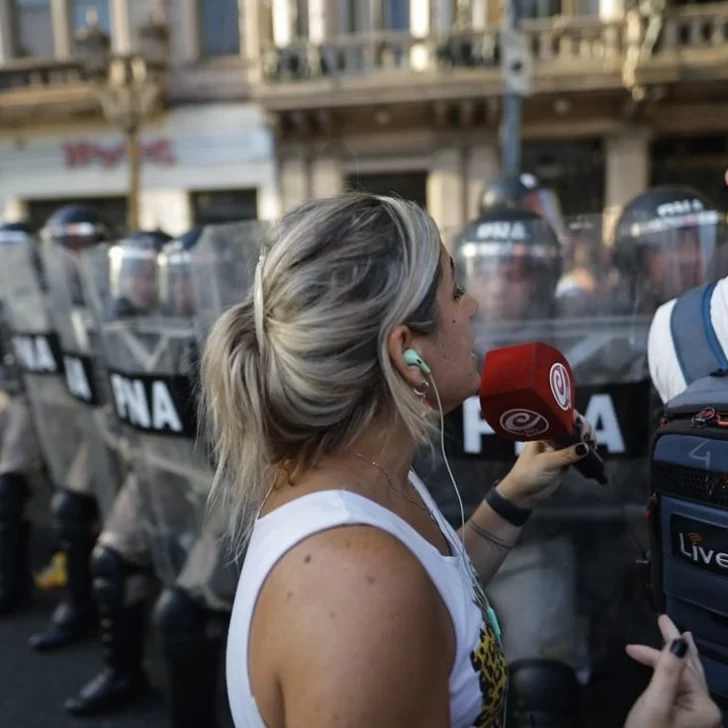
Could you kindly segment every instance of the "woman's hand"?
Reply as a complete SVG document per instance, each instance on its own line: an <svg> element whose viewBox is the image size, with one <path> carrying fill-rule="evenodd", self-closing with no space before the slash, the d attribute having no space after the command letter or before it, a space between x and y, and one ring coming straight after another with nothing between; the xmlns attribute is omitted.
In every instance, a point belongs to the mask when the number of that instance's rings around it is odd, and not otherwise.
<svg viewBox="0 0 728 728"><path fill-rule="evenodd" d="M554 493L559 486L563 475L567 468L587 456L595 442L594 430L583 416L575 412L574 419L581 434L582 443L557 451L549 443L541 441L527 443L510 472L497 486L499 493L517 506L523 508L530 509Z"/></svg>
<svg viewBox="0 0 728 728"><path fill-rule="evenodd" d="M626 652L636 661L654 669L652 680L634 705L623 728L719 728L723 722L720 711L709 695L702 665L692 635L688 632L681 635L669 617L662 615L657 621L666 644L662 652L644 645L627 645Z"/></svg>

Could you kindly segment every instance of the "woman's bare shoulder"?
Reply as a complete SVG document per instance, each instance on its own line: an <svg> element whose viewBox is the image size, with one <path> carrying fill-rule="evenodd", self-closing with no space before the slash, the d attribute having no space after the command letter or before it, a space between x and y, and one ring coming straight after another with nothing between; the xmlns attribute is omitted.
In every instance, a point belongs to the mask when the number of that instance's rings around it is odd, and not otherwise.
<svg viewBox="0 0 728 728"><path fill-rule="evenodd" d="M377 724L387 726L386 710L400 710L416 719L420 709L408 691L435 690L438 696L432 709L437 716L447 707L447 679L451 662L447 615L435 588L417 558L393 536L371 526L345 526L323 531L299 543L284 556L269 577L258 602L255 630L266 640L253 640L266 649L266 660L286 696L286 713L291 700L297 701L296 714L314 716L311 701L318 700L342 719L348 710L354 726L365 720L374 705L386 713L376 720ZM316 725L330 725L317 716Z"/></svg>
<svg viewBox="0 0 728 728"><path fill-rule="evenodd" d="M339 591L347 597L356 592L359 600L371 599L376 601L382 589L391 596L398 594L403 598L414 592L421 598L426 591L436 597L436 592L426 572L414 554L400 541L385 531L369 525L348 525L331 528L317 533L301 541L283 556L272 571L264 588L266 601L272 605L281 602L286 610L298 611L308 604L324 599L340 599Z"/></svg>

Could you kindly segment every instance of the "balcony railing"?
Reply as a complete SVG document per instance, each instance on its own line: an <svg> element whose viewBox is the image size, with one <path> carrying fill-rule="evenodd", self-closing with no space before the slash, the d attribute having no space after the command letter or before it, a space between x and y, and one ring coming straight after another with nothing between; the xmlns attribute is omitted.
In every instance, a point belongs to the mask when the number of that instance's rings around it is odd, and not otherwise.
<svg viewBox="0 0 728 728"><path fill-rule="evenodd" d="M673 8L655 19L631 13L619 20L607 21L589 17L560 17L524 22L520 26L532 55L535 90L623 87L624 66L631 63L636 79L654 83L680 79L694 71L704 78L706 68L717 78L728 78L728 6L727 2L693 7ZM461 30L419 38L405 32L382 32L329 38L320 45L301 40L282 48L266 47L262 59L262 83L256 91L260 96L274 99L278 95L312 94L315 89L325 92L390 86L411 87L419 94L428 82L439 85L470 81L478 83L482 95L501 92L500 70L501 42L498 27L481 30Z"/></svg>
<svg viewBox="0 0 728 728"><path fill-rule="evenodd" d="M97 106L91 87L86 81L80 63L74 60L59 61L49 60L25 59L12 62L0 68L0 120L41 108L45 110L61 112L65 110L74 112L92 110Z"/></svg>

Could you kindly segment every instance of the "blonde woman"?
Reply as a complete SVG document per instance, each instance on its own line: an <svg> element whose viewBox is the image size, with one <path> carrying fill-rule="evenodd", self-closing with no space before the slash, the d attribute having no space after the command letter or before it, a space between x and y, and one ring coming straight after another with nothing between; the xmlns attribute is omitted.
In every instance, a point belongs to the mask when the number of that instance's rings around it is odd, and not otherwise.
<svg viewBox="0 0 728 728"><path fill-rule="evenodd" d="M229 701L237 728L365 728L502 726L507 690L507 668L499 640L499 627L480 586L486 585L516 541L530 510L557 488L564 469L589 453L585 443L557 452L542 443L528 444L508 476L497 485L483 483L484 500L459 534L450 528L411 466L415 450L428 439L442 412L450 412L478 389L479 375L473 350L476 303L454 278L453 266L432 220L416 205L393 198L351 194L304 204L284 217L261 253L251 294L220 317L209 337L203 361L203 390L218 449L217 493L230 513L233 538L247 552L229 631L227 665Z"/></svg>

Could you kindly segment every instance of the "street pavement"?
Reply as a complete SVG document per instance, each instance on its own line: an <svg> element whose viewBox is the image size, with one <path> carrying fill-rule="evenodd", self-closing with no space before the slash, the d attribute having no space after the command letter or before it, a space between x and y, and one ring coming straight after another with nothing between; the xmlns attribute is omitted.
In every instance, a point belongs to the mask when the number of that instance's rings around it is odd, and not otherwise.
<svg viewBox="0 0 728 728"><path fill-rule="evenodd" d="M0 619L0 728L142 728L167 728L163 703L163 672L153 636L148 639L146 659L151 686L149 694L123 711L104 717L76 718L69 715L62 709L66 698L76 694L85 683L94 676L101 666L101 645L95 635L64 651L50 654L37 654L27 646L28 636L45 627L60 596L59 592L37 592L34 604L28 612ZM51 529L47 512L35 512L33 516L36 527L33 536L33 551L32 560L36 571L46 564L52 551ZM223 682L221 682L221 714L223 728L228 728Z"/></svg>
<svg viewBox="0 0 728 728"><path fill-rule="evenodd" d="M150 664L154 685L151 694L122 714L101 718L73 718L63 710L64 700L77 692L98 670L101 664L101 649L99 641L92 636L77 645L64 651L50 654L37 654L27 646L28 636L45 627L60 596L59 592L39 592L31 609L26 613L0 619L0 726L23 728L126 728L139 727L154 728L165 725L162 698L159 662L154 654L154 645L150 642ZM33 563L36 570L48 562L52 544L50 527L44 513L39 517L33 539Z"/></svg>
<svg viewBox="0 0 728 728"><path fill-rule="evenodd" d="M65 651L51 654L37 654L28 648L27 639L34 632L45 627L55 604L56 596L43 594L30 612L0 621L0 726L24 728L121 728L165 726L161 692L152 693L137 705L117 717L76 719L66 714L63 708L64 699L76 693L95 673L101 664L100 644L92 638Z"/></svg>

